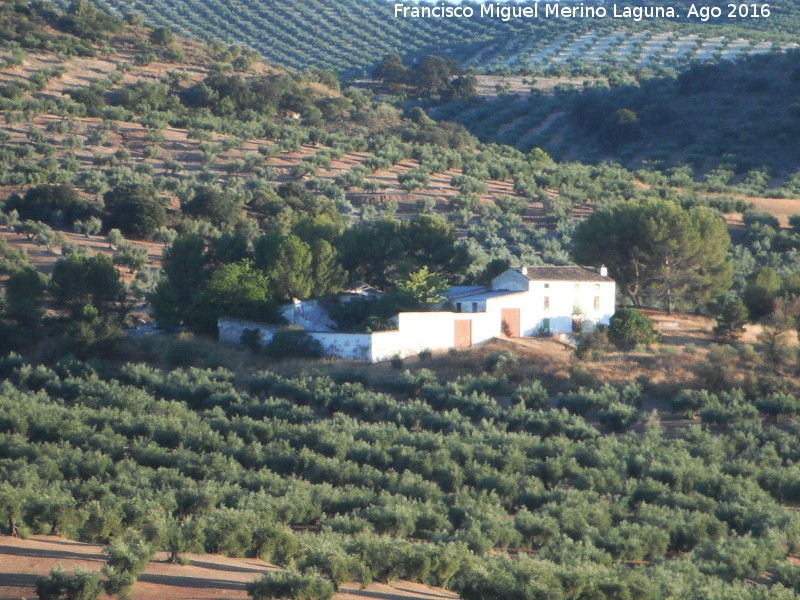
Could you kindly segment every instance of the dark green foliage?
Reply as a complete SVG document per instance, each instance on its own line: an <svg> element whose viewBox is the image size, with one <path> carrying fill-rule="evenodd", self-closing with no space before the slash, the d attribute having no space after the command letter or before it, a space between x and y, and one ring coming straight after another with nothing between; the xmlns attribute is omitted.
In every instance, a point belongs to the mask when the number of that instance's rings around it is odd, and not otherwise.
<svg viewBox="0 0 800 600"><path fill-rule="evenodd" d="M166 213L164 202L160 199L156 190L151 186L139 184L127 184L113 189L106 193L104 197L107 213L103 223L109 229L118 229L127 236L137 239L150 239L155 231L166 224Z"/></svg>
<svg viewBox="0 0 800 600"><path fill-rule="evenodd" d="M732 298L728 297L721 304L717 318L717 322L713 330L715 335L730 341L735 341L745 330L745 326L748 321L748 310L741 298L737 297Z"/></svg>
<svg viewBox="0 0 800 600"><path fill-rule="evenodd" d="M317 575L294 572L278 571L264 576L260 579L247 585L248 595L255 600L328 600L333 596L334 588L330 582Z"/></svg>
<svg viewBox="0 0 800 600"><path fill-rule="evenodd" d="M85 107L87 116L94 117L102 117L106 106L105 89L95 83L87 87L82 87L66 90L71 99Z"/></svg>
<svg viewBox="0 0 800 600"><path fill-rule="evenodd" d="M87 0L74 0L62 17L60 23L62 30L82 38L95 41L105 38L108 34L117 32L122 28L122 22L97 8L95 4Z"/></svg>
<svg viewBox="0 0 800 600"><path fill-rule="evenodd" d="M108 595L118 595L121 600L128 600L131 596L131 589L139 576L145 569L153 554L153 549L139 536L130 532L125 535L112 541L106 550L108 557L106 564L103 568L103 573L106 577L102 587Z"/></svg>
<svg viewBox="0 0 800 600"><path fill-rule="evenodd" d="M600 133L600 141L602 146L608 149L615 150L624 145L635 141L640 136L639 122L639 118L635 112L627 108L621 108L616 111L603 122Z"/></svg>
<svg viewBox="0 0 800 600"><path fill-rule="evenodd" d="M616 311L611 318L608 330L608 339L619 348L623 350L630 350L641 344L646 345L653 343L656 339L651 320L642 312L633 308L623 308Z"/></svg>
<svg viewBox="0 0 800 600"><path fill-rule="evenodd" d="M797 167L792 160L793 142L785 130L798 122L798 111L793 101L774 100L796 97L800 84L791 74L797 70L800 60L795 52L775 52L768 55L741 57L733 61L724 60L665 69L660 73L654 63L623 81L612 75L610 85L576 86L571 89L544 90L540 85L530 94L508 95L453 102L431 112L440 118L457 120L485 143L511 143L523 150L540 147L559 160L578 160L594 164L618 162L631 169L651 161L661 167L679 167L687 164L697 171L698 177L719 164L740 174L766 166L770 177L790 178ZM552 73L587 73L587 61L579 60L571 65L552 65ZM741 114L743 101L752 106L770 106L766 111L754 110L749 119L742 121ZM727 183L708 180L714 192L728 192ZM537 129L537 125L557 116L559 126ZM600 58L603 72L608 73L609 53ZM744 33L739 21L731 39ZM555 36L552 26L547 31Z"/></svg>
<svg viewBox="0 0 800 600"><path fill-rule="evenodd" d="M276 307L271 301L269 280L263 273L253 267L252 261L246 260L240 262L223 265L214 271L204 288L191 302L186 313L186 320L195 330L206 333L216 332L218 318L224 316L273 323L282 321Z"/></svg>
<svg viewBox="0 0 800 600"><path fill-rule="evenodd" d="M195 190L192 200L182 207L183 212L198 219L204 219L218 226L231 225L240 218L241 208L241 202L234 196L216 187L204 186Z"/></svg>
<svg viewBox="0 0 800 600"><path fill-rule="evenodd" d="M682 302L690 306L699 306L727 291L731 284L732 266L727 256L730 240L724 220L712 210L702 207L685 210L675 203L667 201L650 201L641 203L619 203L604 211L596 211L591 217L580 224L576 232L574 253L577 262L584 264L606 263L611 276L637 307L648 297L660 303L669 312L676 303Z"/></svg>
<svg viewBox="0 0 800 600"><path fill-rule="evenodd" d="M598 418L599 422L613 432L621 432L625 431L638 420L638 412L636 408L619 402L613 402L606 408L598 411Z"/></svg>
<svg viewBox="0 0 800 600"><path fill-rule="evenodd" d="M166 27L159 27L152 30L149 37L151 42L156 45L167 46L173 42L174 36L172 30Z"/></svg>
<svg viewBox="0 0 800 600"><path fill-rule="evenodd" d="M250 553L284 565L291 562L330 588L343 582L404 579L456 588L466 597L474 594L478 580L487 600L531 580L568 594L588 586L618 587L631 597L641 597L642 580L624 561L650 559L663 563L642 573L662 586L668 581L727 587L796 547L796 517L777 502L793 496L793 432L760 428L741 392L707 397L702 418L727 429L713 436L698 428L684 428L667 437L649 425L643 434L600 436L581 419L559 411L500 406L488 393L509 394L497 378L463 378L443 385L432 373L407 374L415 385L404 387L399 398L364 388L362 384L309 375L288 378L262 372L242 381L224 369L157 371L143 365L125 365L111 377L64 362L52 370L9 359L0 407L0 435L4 445L20 439L27 451L0 468L12 484L0 485L0 525L7 531L53 531L93 539L111 526L144 529L152 548L169 551L176 559L193 548L238 555ZM612 431L622 431L634 421L640 389L633 385L620 392L611 387L576 392L559 400L577 411L596 410L598 418ZM126 590L150 552L132 535L112 543L106 572L109 590ZM43 464L59 464L59 469L40 470L16 488L18 467L34 457ZM84 501L79 482L110 487L108 502ZM538 551L535 556L507 560L499 548L526 543ZM253 586L254 593L302 595L307 586L290 588ZM698 575L685 574L679 553L697 551ZM322 532L296 534L287 525L308 525L322 522ZM119 478L113 457L125 454L127 477ZM528 395L539 406L547 394L535 385ZM757 480L739 476L745 466L762 470ZM58 460L47 452L56 443Z"/></svg>
<svg viewBox="0 0 800 600"><path fill-rule="evenodd" d="M344 268L354 276L382 288L402 279L412 272L425 267L448 278L459 273L465 266L468 258L462 248L456 247L456 237L454 229L439 217L423 215L407 221L380 221L371 225L348 229L343 234L339 243L340 258Z"/></svg>
<svg viewBox="0 0 800 600"><path fill-rule="evenodd" d="M320 343L304 331L290 330L282 330L275 333L269 343L265 346L264 351L266 355L276 359L295 358L319 358L322 354L322 349Z"/></svg>
<svg viewBox="0 0 800 600"><path fill-rule="evenodd" d="M50 291L59 307L70 310L75 314L80 314L86 306L91 306L101 315L107 314L118 307L125 292L118 273L114 267L111 258L103 254L98 254L90 258L83 255L76 254L57 262L50 283Z"/></svg>
<svg viewBox="0 0 800 600"><path fill-rule="evenodd" d="M39 578L36 583L36 592L39 600L94 600L100 595L100 578L99 574L88 572L80 569L72 572L66 572L60 567L54 567L46 577Z"/></svg>
<svg viewBox="0 0 800 600"><path fill-rule="evenodd" d="M33 328L38 324L43 314L41 306L44 294L47 289L47 281L41 274L31 267L26 267L11 274L6 283L5 297L6 301L6 316L14 320L23 328Z"/></svg>
<svg viewBox="0 0 800 600"><path fill-rule="evenodd" d="M310 296L314 286L314 274L312 269L313 259L310 246L294 235L290 235L281 240L277 248L274 261L269 271L270 278L276 297L282 300L290 300L294 298L306 298Z"/></svg>
<svg viewBox="0 0 800 600"><path fill-rule="evenodd" d="M572 335L575 342L575 355L582 360L588 357L597 358L603 354L608 348L609 339L606 327L602 326L597 327L591 326L586 330L579 331Z"/></svg>
<svg viewBox="0 0 800 600"><path fill-rule="evenodd" d="M164 251L162 268L165 276L149 299L156 319L163 325L174 325L183 320L187 311L203 288L205 282L210 274L206 267L208 258L205 252L205 241L199 236L190 235L176 238L170 247Z"/></svg>
<svg viewBox="0 0 800 600"><path fill-rule="evenodd" d="M24 250L10 247L4 239L0 239L0 273L7 275L25 268L29 265L28 254Z"/></svg>
<svg viewBox="0 0 800 600"><path fill-rule="evenodd" d="M773 569L772 576L773 583L780 584L796 593L800 593L800 566L789 562L785 562L778 565Z"/></svg>
<svg viewBox="0 0 800 600"><path fill-rule="evenodd" d="M514 391L512 398L514 402L520 404L526 408L536 410L545 408L549 402L549 397L547 391L539 381L536 381L527 386L521 385Z"/></svg>
<svg viewBox="0 0 800 600"><path fill-rule="evenodd" d="M775 270L769 267L764 267L748 276L743 295L743 300L749 312L750 319L756 321L769 314L775 309L775 301L781 290L781 281Z"/></svg>
<svg viewBox="0 0 800 600"><path fill-rule="evenodd" d="M417 96L442 95L451 98L468 98L475 95L476 91L477 79L473 76L464 74L463 70L457 62L440 56L429 55L411 67L404 66L401 57L396 54L386 56L376 68L373 77L393 88L407 86L414 89Z"/></svg>
<svg viewBox="0 0 800 600"><path fill-rule="evenodd" d="M59 185L42 185L29 188L23 198L16 194L12 194L4 205L4 212L16 210L20 219L26 220L43 221L55 226L71 226L75 221L100 216L103 210L102 203L82 197L71 184L61 184Z"/></svg>

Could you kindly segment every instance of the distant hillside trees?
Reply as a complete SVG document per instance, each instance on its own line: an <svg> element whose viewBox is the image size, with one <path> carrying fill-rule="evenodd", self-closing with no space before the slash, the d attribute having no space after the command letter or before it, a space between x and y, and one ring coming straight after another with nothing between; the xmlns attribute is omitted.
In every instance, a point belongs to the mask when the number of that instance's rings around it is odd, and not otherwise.
<svg viewBox="0 0 800 600"><path fill-rule="evenodd" d="M732 266L727 257L730 240L724 220L716 211L701 206L685 210L674 202L653 200L642 203L623 202L609 209L596 212L579 226L576 232L574 255L577 262L585 264L605 263L624 294L638 307L648 298L664 306L669 313L677 303L698 307L719 296L731 287L732 281Z"/></svg>
<svg viewBox="0 0 800 600"><path fill-rule="evenodd" d="M466 98L476 95L477 79L472 75L466 74L461 66L454 60L440 56L430 55L412 67L406 67L399 55L393 54L385 57L381 63L375 68L374 78L393 88L408 86L416 90L417 96L445 96L451 98Z"/></svg>
<svg viewBox="0 0 800 600"><path fill-rule="evenodd" d="M109 34L118 32L123 26L122 21L98 9L96 5L88 0L75 0L61 18L59 24L62 30L81 38L96 41L104 40Z"/></svg>

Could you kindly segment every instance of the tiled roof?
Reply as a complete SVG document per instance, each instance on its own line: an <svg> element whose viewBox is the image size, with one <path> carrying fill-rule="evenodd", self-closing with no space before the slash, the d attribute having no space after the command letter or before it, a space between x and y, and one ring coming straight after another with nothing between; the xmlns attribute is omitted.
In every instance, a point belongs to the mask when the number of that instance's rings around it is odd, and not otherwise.
<svg viewBox="0 0 800 600"><path fill-rule="evenodd" d="M528 266L525 276L532 281L564 281L587 282L606 282L613 281L609 277L601 275L598 268L586 266Z"/></svg>

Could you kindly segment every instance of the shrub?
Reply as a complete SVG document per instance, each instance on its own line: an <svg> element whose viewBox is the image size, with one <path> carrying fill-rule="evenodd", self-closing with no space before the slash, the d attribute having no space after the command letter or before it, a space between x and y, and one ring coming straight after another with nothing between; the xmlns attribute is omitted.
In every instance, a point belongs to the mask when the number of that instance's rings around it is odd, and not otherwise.
<svg viewBox="0 0 800 600"><path fill-rule="evenodd" d="M100 594L100 576L96 573L92 573L79 569L73 572L65 572L62 567L58 566L53 568L47 576L38 579L36 583L36 592L39 600L94 600Z"/></svg>
<svg viewBox="0 0 800 600"><path fill-rule="evenodd" d="M331 583L318 575L301 573L289 571L279 571L265 574L262 578L247 585L247 594L255 600L329 600L333 594L334 588Z"/></svg>
<svg viewBox="0 0 800 600"><path fill-rule="evenodd" d="M504 351L490 353L484 360L483 366L485 371L494 374L502 374L511 375L516 374L519 368L519 357L511 352Z"/></svg>
<svg viewBox="0 0 800 600"><path fill-rule="evenodd" d="M287 329L275 333L272 339L264 349L266 355L276 359L289 358L318 358L322 356L322 348L319 342L303 331Z"/></svg>
<svg viewBox="0 0 800 600"><path fill-rule="evenodd" d="M598 411L598 418L599 422L613 432L623 432L638 420L638 412L635 407L617 402L613 402L605 409Z"/></svg>
<svg viewBox="0 0 800 600"><path fill-rule="evenodd" d="M605 327L602 326L584 331L576 332L573 336L575 343L575 354L580 360L590 356L595 359L600 357L606 350L608 346L608 336Z"/></svg>
<svg viewBox="0 0 800 600"><path fill-rule="evenodd" d="M153 554L153 549L135 533L126 533L123 537L115 539L106 549L109 557L103 571L107 578L103 585L105 592L110 595L118 595L120 599L125 600L130 598L131 589L138 577L145 569Z"/></svg>
<svg viewBox="0 0 800 600"><path fill-rule="evenodd" d="M622 350L631 350L640 344L649 345L656 341L656 335L653 329L652 322L643 312L633 308L624 308L616 311L611 318L608 333L609 340Z"/></svg>
<svg viewBox="0 0 800 600"><path fill-rule="evenodd" d="M547 391L539 381L535 381L528 386L520 386L513 392L512 399L515 404L521 404L529 409L543 409L548 405L549 399Z"/></svg>

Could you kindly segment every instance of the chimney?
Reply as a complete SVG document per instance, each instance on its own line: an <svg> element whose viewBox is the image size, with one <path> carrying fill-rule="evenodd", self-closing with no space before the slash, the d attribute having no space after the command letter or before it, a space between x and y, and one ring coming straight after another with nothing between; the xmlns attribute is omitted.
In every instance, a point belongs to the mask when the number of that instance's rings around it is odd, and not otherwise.
<svg viewBox="0 0 800 600"><path fill-rule="evenodd" d="M528 267L526 266L522 266L520 270L521 274L525 276L527 276L528 272Z"/></svg>
<svg viewBox="0 0 800 600"><path fill-rule="evenodd" d="M608 271L606 266L605 265L601 265L599 271L600 275L603 277L607 277L608 275Z"/></svg>

